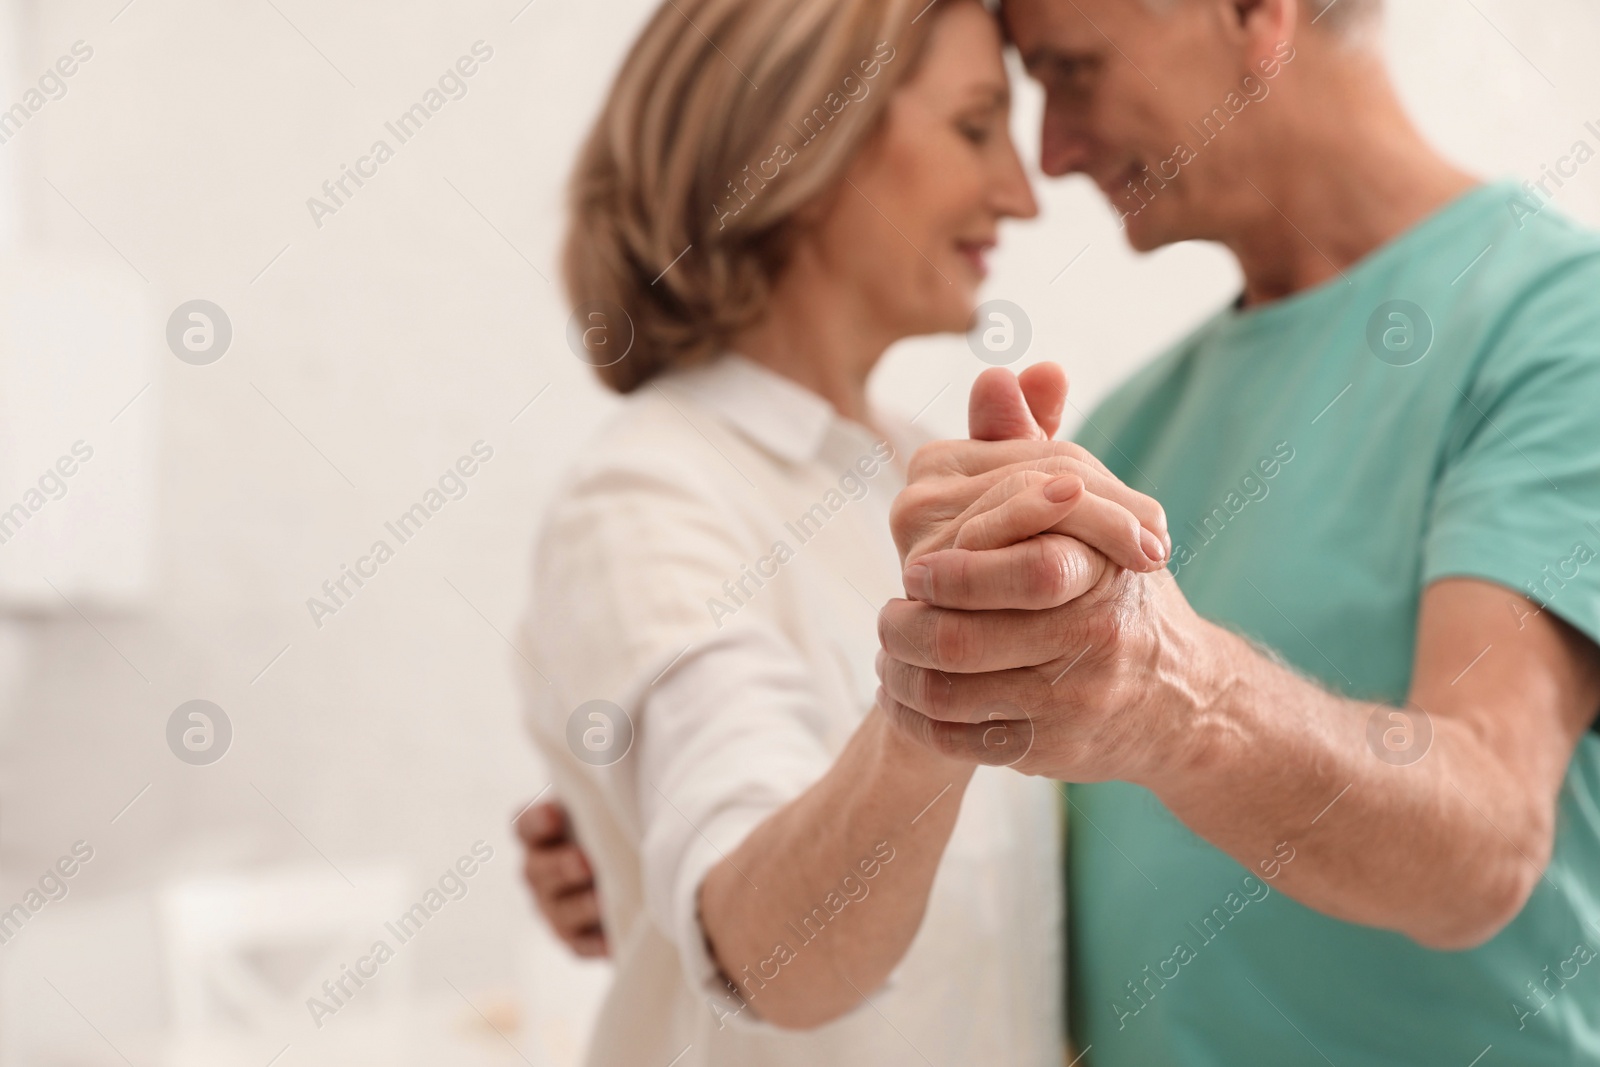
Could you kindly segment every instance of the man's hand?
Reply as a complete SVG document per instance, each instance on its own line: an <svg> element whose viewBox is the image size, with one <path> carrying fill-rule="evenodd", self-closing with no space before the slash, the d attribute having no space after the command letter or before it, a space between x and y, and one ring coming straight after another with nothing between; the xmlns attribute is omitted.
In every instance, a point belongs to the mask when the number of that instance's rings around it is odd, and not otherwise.
<svg viewBox="0 0 1600 1067"><path fill-rule="evenodd" d="M1015 379L1005 370L986 371L974 385L969 418L974 440L938 442L919 450L911 464L907 488L895 502L891 522L904 563L908 600L891 601L880 615L880 702L900 726L949 756L1082 782L1154 773L1163 760L1149 669L1155 658L1152 642L1162 631L1156 598L1169 601L1177 615L1198 623L1162 567L1170 544L1164 511L1157 502L1127 487L1081 446L1049 439L1059 421L1067 386L1058 366L1039 363ZM1046 714L1073 707L1074 715Z"/></svg>
<svg viewBox="0 0 1600 1067"><path fill-rule="evenodd" d="M948 755L1072 781L1126 780L1146 787L1193 832L1247 867L1290 838L1301 858L1274 883L1284 893L1334 918L1399 931L1427 947L1454 951L1482 944L1516 916L1543 875L1553 849L1558 799L1574 751L1600 707L1600 655L1593 643L1550 613L1497 584L1466 578L1437 581L1422 593L1409 709L1430 721L1433 742L1424 761L1395 765L1370 749L1368 726L1386 708L1330 694L1194 612L1168 573L1136 573L1114 566L1057 532L1030 537L1050 516L1024 492L973 507L988 491L969 484L995 467L995 449L1041 447L968 442L943 445L944 501L930 493L896 509L897 537L910 546L904 583L913 600L893 600L880 615L879 702L906 733ZM1473 685L1456 684L1471 669Z"/></svg>
<svg viewBox="0 0 1600 1067"><path fill-rule="evenodd" d="M1161 778L1173 763L1193 756L1191 734L1167 709L1206 704L1222 686L1222 675L1209 655L1211 625L1195 614L1165 569L1141 574L1112 562L1074 538L1043 530L1057 529L1047 498L1008 479L998 483L955 518L940 522L932 495L896 507L895 518L913 544L903 581L912 600L892 600L880 614L879 701L900 726L950 757L1013 767L1022 772L1081 782L1115 779L1144 782ZM977 455L948 450L959 462Z"/></svg>
<svg viewBox="0 0 1600 1067"><path fill-rule="evenodd" d="M565 810L558 804L552 802L528 807L516 819L516 829L525 849L524 876L540 911L555 933L577 956L588 958L607 957L609 949L601 920L595 879L589 862L572 835Z"/></svg>

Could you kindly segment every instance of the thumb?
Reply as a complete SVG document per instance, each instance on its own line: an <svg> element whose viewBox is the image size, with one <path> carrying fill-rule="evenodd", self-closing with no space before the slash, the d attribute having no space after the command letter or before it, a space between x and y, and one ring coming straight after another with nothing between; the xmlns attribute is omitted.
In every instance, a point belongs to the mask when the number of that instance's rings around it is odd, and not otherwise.
<svg viewBox="0 0 1600 1067"><path fill-rule="evenodd" d="M1018 377L1018 383L1033 417L1046 439L1053 439L1059 429L1068 393L1068 379L1062 367L1052 362L1042 362L1026 368Z"/></svg>
<svg viewBox="0 0 1600 1067"><path fill-rule="evenodd" d="M969 399L969 435L974 440L991 441L1014 440L1047 440L1047 436L1036 420L1017 377L1004 367L986 369L974 382Z"/></svg>

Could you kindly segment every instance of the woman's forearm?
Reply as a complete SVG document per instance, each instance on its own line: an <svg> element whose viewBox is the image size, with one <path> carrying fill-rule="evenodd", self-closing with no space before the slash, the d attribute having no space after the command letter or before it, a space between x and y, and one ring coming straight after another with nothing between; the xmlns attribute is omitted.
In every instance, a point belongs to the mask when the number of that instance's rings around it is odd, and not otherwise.
<svg viewBox="0 0 1600 1067"><path fill-rule="evenodd" d="M920 925L935 872L952 831L974 767L946 760L897 733L881 710L874 707L824 778L768 819L707 875L699 894L701 921L717 964L753 1013L778 1026L804 1028L820 1025L844 1014L880 985L902 957Z"/></svg>

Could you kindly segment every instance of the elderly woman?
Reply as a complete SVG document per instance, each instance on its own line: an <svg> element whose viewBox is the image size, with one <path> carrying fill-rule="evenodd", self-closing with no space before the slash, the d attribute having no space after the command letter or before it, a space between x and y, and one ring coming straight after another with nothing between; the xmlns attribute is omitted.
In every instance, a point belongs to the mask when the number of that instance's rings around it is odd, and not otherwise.
<svg viewBox="0 0 1600 1067"><path fill-rule="evenodd" d="M1034 216L1037 206L1008 132L1009 94L997 24L976 0L675 0L656 13L626 58L576 170L565 268L580 350L626 403L558 493L540 537L525 636L538 670L527 672L531 724L603 887L603 919L617 973L591 1044L591 1064L1061 1064L1060 855L1057 800L1049 782L948 761L895 731L875 702L876 606L899 594L900 559L888 528L889 504L906 482L905 460L924 440L915 427L868 404L868 375L900 338L967 329L1001 220ZM1165 558L1160 507L1112 479L1093 460L1069 458L1031 475L1038 510L1126 567L1149 571ZM1026 378L1030 394L1058 413L1065 384L1045 370ZM1000 730L993 763L1010 763L1027 741Z"/></svg>

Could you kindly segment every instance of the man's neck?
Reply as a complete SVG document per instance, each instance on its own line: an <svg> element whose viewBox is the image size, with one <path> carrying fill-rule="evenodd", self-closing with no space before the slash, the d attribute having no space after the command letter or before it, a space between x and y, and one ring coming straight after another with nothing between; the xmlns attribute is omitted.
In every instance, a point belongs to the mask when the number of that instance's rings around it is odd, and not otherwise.
<svg viewBox="0 0 1600 1067"><path fill-rule="evenodd" d="M1248 195L1262 201L1253 222L1225 241L1238 260L1245 276L1245 304L1269 303L1344 275L1351 267L1478 184L1477 180L1444 159L1421 137L1386 85L1357 89L1344 102L1329 100L1316 105L1324 112L1299 126L1314 133L1285 132L1295 143L1293 152L1276 151L1276 159L1291 158L1293 165L1255 180L1257 188Z"/></svg>

